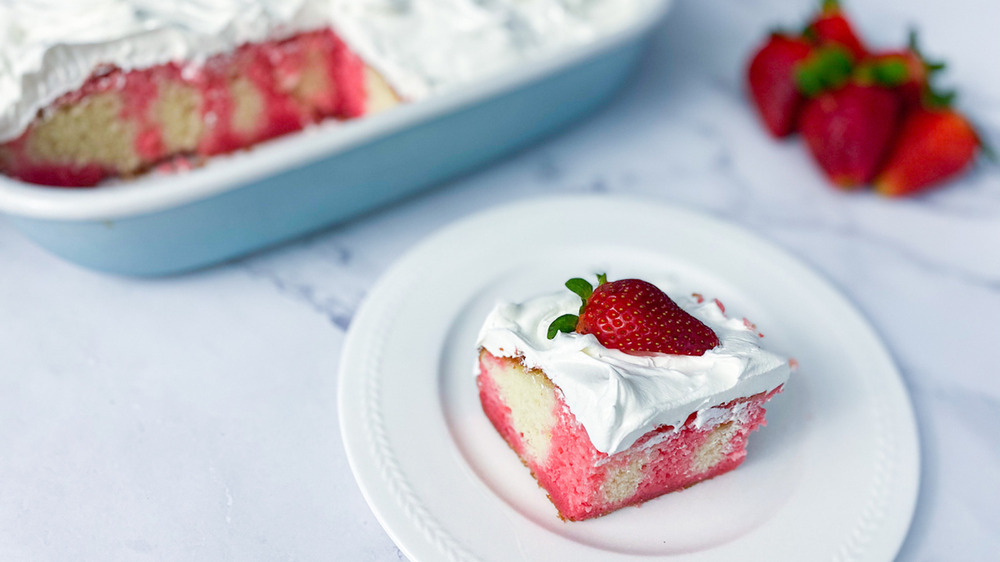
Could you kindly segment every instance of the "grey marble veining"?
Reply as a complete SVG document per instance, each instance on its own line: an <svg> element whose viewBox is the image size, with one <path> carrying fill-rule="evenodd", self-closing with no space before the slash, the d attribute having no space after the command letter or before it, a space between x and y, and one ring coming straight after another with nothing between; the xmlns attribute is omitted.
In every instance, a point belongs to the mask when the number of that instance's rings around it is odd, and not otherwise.
<svg viewBox="0 0 1000 562"><path fill-rule="evenodd" d="M698 210L741 225L785 248L832 281L872 321L898 363L915 404L922 444L922 485L914 523L899 560L1000 560L1000 379L994 367L1000 322L1000 168L986 165L940 191L912 200L890 201L868 193L842 193L827 186L797 141L775 143L762 132L742 93L742 67L751 48L775 22L800 22L812 1L681 1L657 34L639 73L612 103L568 132L478 172L306 239L191 275L159 280L126 279L87 272L40 251L0 220L0 486L0 560L397 560L403 558L366 506L347 465L336 426L337 367L346 330L374 282L418 241L450 222L499 203L549 194L593 192L638 196ZM953 62L947 80L962 87L962 103L996 145L1000 138L1000 73L986 72L1000 48L1000 7L988 2L847 2L875 45L901 44L910 25L919 25L927 51Z"/></svg>

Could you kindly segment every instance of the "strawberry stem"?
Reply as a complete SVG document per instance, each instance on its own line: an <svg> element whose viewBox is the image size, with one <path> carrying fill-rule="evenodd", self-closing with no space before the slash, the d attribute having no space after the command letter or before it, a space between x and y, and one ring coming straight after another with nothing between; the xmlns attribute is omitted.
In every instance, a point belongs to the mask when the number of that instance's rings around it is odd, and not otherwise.
<svg viewBox="0 0 1000 562"><path fill-rule="evenodd" d="M944 69L946 65L944 61L932 62L928 61L921 50L918 43L918 36L916 30L911 29L909 34L908 45L908 49L915 54L923 65L927 74L924 87L921 98L921 101L924 106L931 109L943 109L951 107L956 96L956 91L940 91L936 90L933 82L936 73Z"/></svg>
<svg viewBox="0 0 1000 562"><path fill-rule="evenodd" d="M839 0L821 0L821 13L825 15L829 15L840 11L841 8Z"/></svg>
<svg viewBox="0 0 1000 562"><path fill-rule="evenodd" d="M914 29L910 29L908 37L908 49L918 57L927 71L929 75L942 70L946 67L946 63L943 61L930 62L925 56L919 46L918 35L917 31Z"/></svg>

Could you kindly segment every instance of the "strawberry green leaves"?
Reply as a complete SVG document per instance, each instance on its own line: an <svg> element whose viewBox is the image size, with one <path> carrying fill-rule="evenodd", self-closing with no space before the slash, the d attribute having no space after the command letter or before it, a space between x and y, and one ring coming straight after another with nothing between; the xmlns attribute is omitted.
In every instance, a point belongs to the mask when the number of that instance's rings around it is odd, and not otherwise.
<svg viewBox="0 0 1000 562"><path fill-rule="evenodd" d="M853 71L853 59L847 50L839 46L831 46L818 49L796 67L794 77L797 87L806 97L814 97L825 91L839 88L848 82Z"/></svg>
<svg viewBox="0 0 1000 562"><path fill-rule="evenodd" d="M572 314L564 314L555 319L550 325L547 332L547 339L553 339L558 332L571 333L575 331L579 316ZM582 302L579 314L582 314L594 290L594 286L589 282L581 278L572 278L565 283L566 287L581 298ZM599 286L607 282L607 275L602 273L597 275Z"/></svg>

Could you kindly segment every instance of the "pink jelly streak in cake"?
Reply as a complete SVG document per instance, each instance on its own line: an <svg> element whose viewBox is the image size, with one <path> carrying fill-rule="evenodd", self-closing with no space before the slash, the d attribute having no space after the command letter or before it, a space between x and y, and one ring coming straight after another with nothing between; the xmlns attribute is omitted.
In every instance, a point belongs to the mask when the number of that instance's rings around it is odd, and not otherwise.
<svg viewBox="0 0 1000 562"><path fill-rule="evenodd" d="M80 89L62 96L51 108L68 107L100 94L115 93L120 100L119 118L123 127L134 127L132 151L142 164L133 173L155 168L172 158L213 155L235 151L262 141L300 130L309 124L330 118L349 119L364 115L366 100L364 63L329 29L299 34L286 40L243 45L232 53L214 56L198 67L171 63L145 69L126 71L113 67L100 68ZM111 176L120 175L114 166L95 163L52 162L32 153L30 140L38 125L32 125L19 138L0 145L0 171L27 182L68 187L92 186ZM154 108L167 86L180 86L194 95L202 129L195 145L183 151L171 150L164 140L164 124ZM240 81L253 87L243 100L237 99ZM240 102L251 107L245 115L238 115Z"/></svg>
<svg viewBox="0 0 1000 562"><path fill-rule="evenodd" d="M697 413L692 413L682 427L661 426L647 433L627 449L610 456L594 447L585 429L567 407L559 390L552 386L554 396L551 425L543 429L549 437L546 458L534 458L526 442L525 433L515 427L511 409L494 377L510 369L526 371L518 358L498 358L483 350L480 355L480 373L477 380L483 410L499 433L527 466L564 519L581 520L601 516L625 506L636 505L670 492L684 488L734 469L745 460L747 435L765 423L763 403L780 391L781 387L716 406L721 423L699 426Z"/></svg>

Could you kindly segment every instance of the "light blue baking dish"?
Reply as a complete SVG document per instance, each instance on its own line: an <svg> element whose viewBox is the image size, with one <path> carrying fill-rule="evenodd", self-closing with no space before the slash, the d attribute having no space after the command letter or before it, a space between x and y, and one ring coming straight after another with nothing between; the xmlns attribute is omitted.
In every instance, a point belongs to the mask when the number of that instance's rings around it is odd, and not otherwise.
<svg viewBox="0 0 1000 562"><path fill-rule="evenodd" d="M653 29L667 11L672 0L652 1L649 15L630 28L578 49L533 62L515 72L347 123L328 123L233 155L216 158L201 168L178 174L152 174L127 182L82 191L41 187L0 177L0 209L13 225L44 248L68 260L93 269L127 275L164 275L203 267L285 241L350 218L498 158L575 121L605 102L624 82L634 68Z"/></svg>

